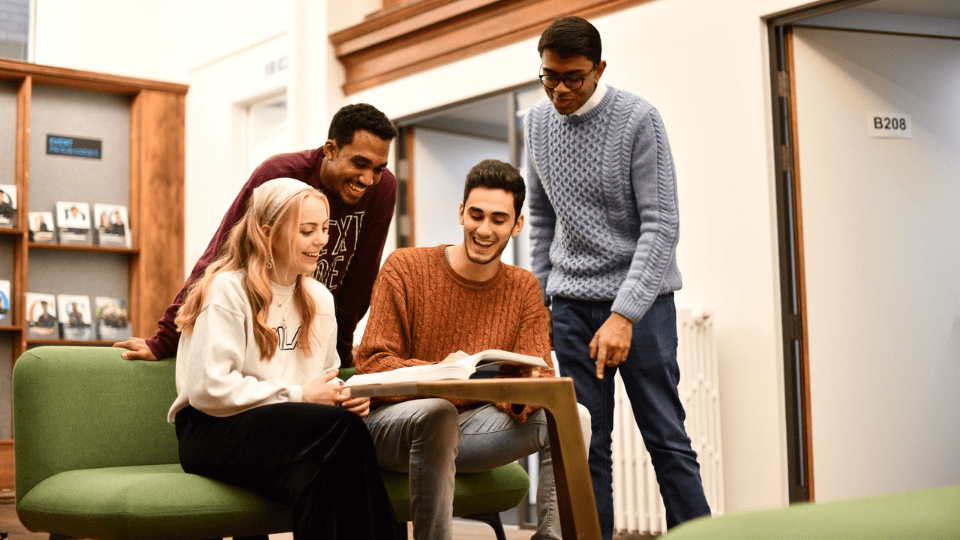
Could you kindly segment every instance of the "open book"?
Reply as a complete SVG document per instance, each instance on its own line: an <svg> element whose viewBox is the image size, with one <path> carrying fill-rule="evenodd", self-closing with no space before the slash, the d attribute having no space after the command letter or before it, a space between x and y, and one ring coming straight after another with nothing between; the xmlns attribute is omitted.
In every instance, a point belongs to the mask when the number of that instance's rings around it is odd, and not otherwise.
<svg viewBox="0 0 960 540"><path fill-rule="evenodd" d="M440 380L447 379L469 379L480 367L497 364L521 364L544 368L549 368L542 358L493 349L489 349L455 361L428 365L409 366L390 371L375 373L355 375L346 380L345 386Z"/></svg>

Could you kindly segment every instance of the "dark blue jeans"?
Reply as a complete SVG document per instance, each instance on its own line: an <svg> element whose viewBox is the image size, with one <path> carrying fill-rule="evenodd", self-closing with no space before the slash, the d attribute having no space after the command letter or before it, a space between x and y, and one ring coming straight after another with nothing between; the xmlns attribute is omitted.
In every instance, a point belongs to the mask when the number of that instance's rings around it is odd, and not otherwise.
<svg viewBox="0 0 960 540"><path fill-rule="evenodd" d="M704 494L696 454L684 429L685 413L677 391L680 376L677 361L677 343L676 312L673 293L658 297L642 320L633 326L632 342L626 362L616 367L606 367L603 380L596 378L595 360L590 358L589 343L611 313L612 301L582 301L553 297L552 317L555 347L561 373L574 379L577 400L590 411L593 429L588 458L603 540L612 539L613 521L611 434L614 424L614 377L619 370L646 448L651 457L666 509L668 528L697 517L711 514Z"/></svg>

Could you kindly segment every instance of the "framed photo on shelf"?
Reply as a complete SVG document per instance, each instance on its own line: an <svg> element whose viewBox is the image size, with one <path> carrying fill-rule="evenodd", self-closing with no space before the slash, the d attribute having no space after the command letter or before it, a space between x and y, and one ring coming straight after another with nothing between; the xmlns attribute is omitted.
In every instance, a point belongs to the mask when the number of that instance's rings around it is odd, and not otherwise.
<svg viewBox="0 0 960 540"><path fill-rule="evenodd" d="M7 228L14 228L17 224L17 187L13 185L0 184L0 227Z"/></svg>
<svg viewBox="0 0 960 540"><path fill-rule="evenodd" d="M97 236L97 243L102 246L131 247L131 238L126 206L95 203L93 214L96 226Z"/></svg>
<svg viewBox="0 0 960 540"><path fill-rule="evenodd" d="M56 298L59 312L59 320L64 340L93 340L93 330L89 296L58 294Z"/></svg>
<svg viewBox="0 0 960 540"><path fill-rule="evenodd" d="M56 219L59 241L64 244L91 244L90 223L90 208L88 203L69 202L56 202Z"/></svg>
<svg viewBox="0 0 960 540"><path fill-rule="evenodd" d="M26 292L27 326L28 338L39 339L59 339L59 327L56 312L56 301L54 295L48 294Z"/></svg>
<svg viewBox="0 0 960 540"><path fill-rule="evenodd" d="M7 325L11 324L11 318L10 313L12 309L11 296L11 282L8 280L0 280L0 325Z"/></svg>
<svg viewBox="0 0 960 540"><path fill-rule="evenodd" d="M126 302L118 298L96 296L95 299L95 306L97 322L97 329L98 339L103 340L117 341L127 339L131 337L131 331L129 317Z"/></svg>
<svg viewBox="0 0 960 540"><path fill-rule="evenodd" d="M38 243L55 243L56 241L54 230L54 218L52 212L28 212L28 224L30 241Z"/></svg>

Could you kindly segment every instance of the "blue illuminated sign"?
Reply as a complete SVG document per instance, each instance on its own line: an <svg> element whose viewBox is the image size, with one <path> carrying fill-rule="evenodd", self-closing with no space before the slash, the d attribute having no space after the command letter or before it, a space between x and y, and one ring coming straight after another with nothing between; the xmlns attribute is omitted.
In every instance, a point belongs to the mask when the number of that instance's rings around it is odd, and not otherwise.
<svg viewBox="0 0 960 540"><path fill-rule="evenodd" d="M47 135L47 154L80 157L96 159L101 159L102 155L102 141L96 140L73 137L54 135Z"/></svg>

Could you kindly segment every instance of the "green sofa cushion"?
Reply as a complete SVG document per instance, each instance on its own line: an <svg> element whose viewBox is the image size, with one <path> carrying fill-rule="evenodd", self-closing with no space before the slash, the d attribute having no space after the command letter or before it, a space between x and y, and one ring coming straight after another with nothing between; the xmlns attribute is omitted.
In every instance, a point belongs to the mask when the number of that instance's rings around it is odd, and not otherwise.
<svg viewBox="0 0 960 540"><path fill-rule="evenodd" d="M33 526L51 532L109 540L131 538L153 539L172 538L207 538L234 535L268 534L292 530L289 507L274 503L239 488L200 476L184 473L179 464L77 470L59 473L41 482L22 498L17 508L21 522L29 528ZM490 471L457 475L454 515L496 513L516 506L526 495L529 484L527 474L517 463L510 464ZM387 489L399 521L409 521L409 494L407 475L382 471Z"/></svg>
<svg viewBox="0 0 960 540"><path fill-rule="evenodd" d="M489 513L497 513L514 507L521 502L530 487L528 475L518 463L511 463L492 470L476 473L457 473L455 486L453 516L459 516ZM402 522L410 520L410 497L406 474L381 470L382 475L398 521Z"/></svg>
<svg viewBox="0 0 960 540"><path fill-rule="evenodd" d="M239 488L207 478L185 473L178 464L76 470L59 473L39 483L22 498L17 508L21 522L28 528L37 528L54 533L108 540L132 538L144 539L195 538L199 539L237 535L268 534L292 530L289 507L274 503Z"/></svg>
<svg viewBox="0 0 960 540"><path fill-rule="evenodd" d="M802 540L865 540L869 539L900 540L960 539L960 485L894 494L822 503L802 503L783 508L731 514L710 518L702 518L685 523L661 536L662 540L736 539L741 540L772 540L779 539Z"/></svg>

